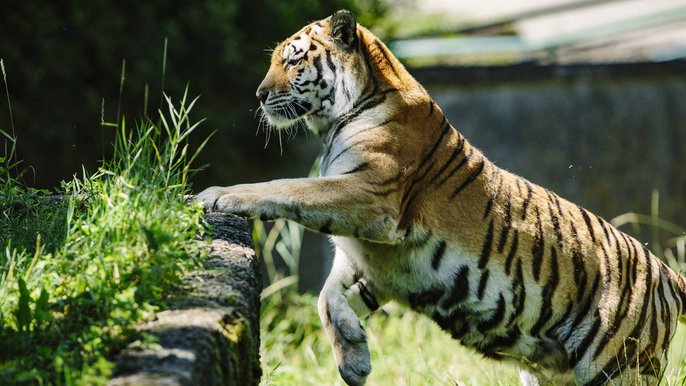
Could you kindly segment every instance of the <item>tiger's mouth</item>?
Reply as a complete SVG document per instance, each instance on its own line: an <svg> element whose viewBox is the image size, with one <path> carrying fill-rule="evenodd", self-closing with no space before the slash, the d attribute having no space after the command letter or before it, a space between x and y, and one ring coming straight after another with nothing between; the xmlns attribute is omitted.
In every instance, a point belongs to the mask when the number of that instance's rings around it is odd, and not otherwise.
<svg viewBox="0 0 686 386"><path fill-rule="evenodd" d="M271 106L268 104L262 104L261 106L265 117L270 125L278 129L285 128L293 125L299 121L312 111L312 104L303 100L298 100L287 103L283 103L275 106Z"/></svg>

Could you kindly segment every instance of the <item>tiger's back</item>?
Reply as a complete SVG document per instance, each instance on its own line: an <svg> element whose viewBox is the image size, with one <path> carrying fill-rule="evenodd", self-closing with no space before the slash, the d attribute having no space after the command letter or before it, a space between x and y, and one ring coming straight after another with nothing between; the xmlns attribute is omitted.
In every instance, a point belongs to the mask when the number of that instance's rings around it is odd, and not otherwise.
<svg viewBox="0 0 686 386"><path fill-rule="evenodd" d="M664 367L664 356L686 301L686 287L682 278L651 254L644 246L593 214L524 179L497 167L450 125L442 111L378 38L355 22L351 14L343 11L309 25L276 47L269 72L257 92L267 119L276 129L303 122L324 140L320 177L207 189L198 198L215 209L271 218L291 218L309 228L332 235L336 250L333 269L320 295L319 312L341 374L347 384L363 384L371 369L365 333L357 318L393 299L429 316L455 339L491 358L537 365L522 368L522 383L586 384L656 382Z"/></svg>

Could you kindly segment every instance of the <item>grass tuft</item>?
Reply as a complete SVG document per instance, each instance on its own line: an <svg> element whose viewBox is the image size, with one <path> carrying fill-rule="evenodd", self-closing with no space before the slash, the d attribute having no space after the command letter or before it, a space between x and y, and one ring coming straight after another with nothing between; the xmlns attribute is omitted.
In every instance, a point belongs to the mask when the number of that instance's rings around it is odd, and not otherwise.
<svg viewBox="0 0 686 386"><path fill-rule="evenodd" d="M0 195L0 244L4 246L0 261L0 384L105 384L113 367L112 356L128 342L128 337L137 322L147 317L164 302L165 294L177 284L185 271L196 266L205 253L205 243L195 238L203 230L200 221L202 211L199 205L189 205L183 197L189 193L188 178L194 171L191 164L201 149L191 150L187 140L200 123L191 121L189 114L194 102L185 95L176 106L167 96L168 112L160 114L160 125L145 120L130 130L124 117L116 127L113 158L102 162L98 171L63 183L57 192L62 198L56 198L50 192L28 188L21 183L12 147L6 147L2 161Z"/></svg>

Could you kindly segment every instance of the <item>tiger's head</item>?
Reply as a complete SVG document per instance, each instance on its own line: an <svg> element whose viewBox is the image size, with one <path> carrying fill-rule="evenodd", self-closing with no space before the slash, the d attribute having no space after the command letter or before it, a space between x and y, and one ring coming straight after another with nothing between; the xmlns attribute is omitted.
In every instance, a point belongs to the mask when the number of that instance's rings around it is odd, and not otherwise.
<svg viewBox="0 0 686 386"><path fill-rule="evenodd" d="M260 102L262 112L268 124L278 130L290 127L303 122L315 133L322 134L332 120L348 111L361 93L368 79L369 71L360 42L362 34L352 13L348 11L342 10L325 19L311 23L277 46L272 55L270 67L264 79L258 87L256 95Z"/></svg>

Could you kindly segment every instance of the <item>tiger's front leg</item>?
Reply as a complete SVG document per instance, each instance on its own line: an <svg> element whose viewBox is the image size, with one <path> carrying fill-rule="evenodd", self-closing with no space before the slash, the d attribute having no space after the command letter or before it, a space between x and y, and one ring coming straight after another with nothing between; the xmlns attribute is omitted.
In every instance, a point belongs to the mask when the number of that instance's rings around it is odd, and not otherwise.
<svg viewBox="0 0 686 386"><path fill-rule="evenodd" d="M364 182L352 175L276 180L270 182L238 185L227 187L212 187L205 190L196 197L208 211L218 211L241 214L266 219L286 218L295 221L312 230L328 234L352 237L382 243L395 244L404 238L404 232L398 230L398 209L389 199L380 200Z"/></svg>
<svg viewBox="0 0 686 386"><path fill-rule="evenodd" d="M335 359L341 376L348 385L363 385L371 370L370 354L367 342L367 335L360 323L360 317L378 309L385 300L380 298L376 290L360 275L358 270L352 265L343 251L337 246L332 269L319 296L318 309L320 318L332 347Z"/></svg>

